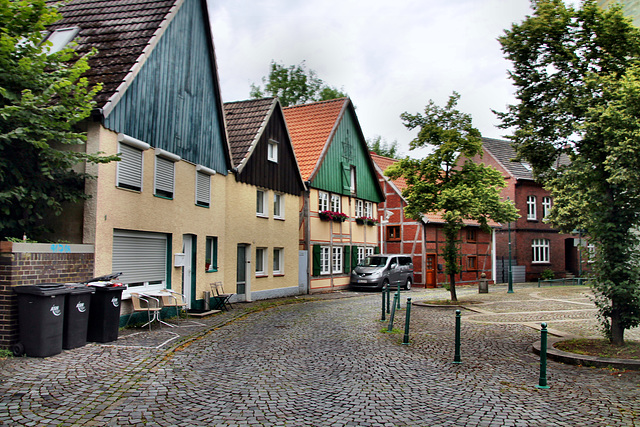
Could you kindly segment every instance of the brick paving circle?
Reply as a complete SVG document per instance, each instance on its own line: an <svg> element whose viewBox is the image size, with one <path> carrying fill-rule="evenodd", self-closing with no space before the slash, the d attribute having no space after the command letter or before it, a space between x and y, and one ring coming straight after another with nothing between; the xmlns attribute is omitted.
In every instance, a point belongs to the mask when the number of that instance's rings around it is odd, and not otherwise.
<svg viewBox="0 0 640 427"><path fill-rule="evenodd" d="M352 298L333 299L283 306L241 317L227 324L194 329L185 328L175 347L148 345L161 342L177 332L165 329L128 338L112 346L92 344L45 359L23 358L6 360L0 367L0 421L3 425L180 426L232 425L297 426L567 426L584 425L631 426L640 424L640 373L567 366L550 361L547 375L550 390L538 390L539 359L529 351L531 343L539 338L539 332L519 324L476 323L464 319L473 313L462 312L462 365L453 365L454 310L412 307L411 345L401 345L402 334L381 332L388 324L380 322L380 294L371 293ZM424 292L403 292L403 308L397 313L395 327L403 329L406 296L420 297Z"/></svg>

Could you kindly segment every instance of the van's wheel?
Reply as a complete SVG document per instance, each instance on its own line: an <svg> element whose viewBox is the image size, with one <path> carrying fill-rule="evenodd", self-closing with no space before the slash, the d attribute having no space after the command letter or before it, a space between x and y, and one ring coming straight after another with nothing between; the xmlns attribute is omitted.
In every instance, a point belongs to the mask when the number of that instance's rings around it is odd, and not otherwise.
<svg viewBox="0 0 640 427"><path fill-rule="evenodd" d="M410 290L412 286L412 282L411 278L407 278L405 285L405 287L403 287L407 290Z"/></svg>

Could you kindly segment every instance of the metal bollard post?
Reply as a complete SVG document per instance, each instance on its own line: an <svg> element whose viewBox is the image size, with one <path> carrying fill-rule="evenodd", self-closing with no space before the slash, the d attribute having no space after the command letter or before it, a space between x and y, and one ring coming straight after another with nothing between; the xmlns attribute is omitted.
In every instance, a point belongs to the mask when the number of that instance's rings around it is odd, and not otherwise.
<svg viewBox="0 0 640 427"><path fill-rule="evenodd" d="M398 282L397 293L397 309L399 309L401 308L400 303L400 285Z"/></svg>
<svg viewBox="0 0 640 427"><path fill-rule="evenodd" d="M392 332L393 328L394 317L395 315L396 303L395 299L397 298L397 295L394 295L394 303L393 301L390 317L390 319L387 332Z"/></svg>
<svg viewBox="0 0 640 427"><path fill-rule="evenodd" d="M407 345L409 345L409 330L410 320L411 302L411 298L407 298L406 312L405 321L405 327L403 340L402 344Z"/></svg>
<svg viewBox="0 0 640 427"><path fill-rule="evenodd" d="M460 345L461 318L461 312L458 308L456 311L455 335L455 351L453 364L461 364Z"/></svg>
<svg viewBox="0 0 640 427"><path fill-rule="evenodd" d="M384 285L381 293L382 295L382 312L381 321L383 321L383 323L386 319L386 297L385 299L386 291L386 285Z"/></svg>
<svg viewBox="0 0 640 427"><path fill-rule="evenodd" d="M542 323L541 335L540 356L540 372L539 383L536 387L540 389L548 389L546 374L547 364L547 323Z"/></svg>
<svg viewBox="0 0 640 427"><path fill-rule="evenodd" d="M386 305L387 303L386 309L386 313L389 314L390 312L390 301L391 295L390 290L390 286L386 286L386 300L387 298Z"/></svg>

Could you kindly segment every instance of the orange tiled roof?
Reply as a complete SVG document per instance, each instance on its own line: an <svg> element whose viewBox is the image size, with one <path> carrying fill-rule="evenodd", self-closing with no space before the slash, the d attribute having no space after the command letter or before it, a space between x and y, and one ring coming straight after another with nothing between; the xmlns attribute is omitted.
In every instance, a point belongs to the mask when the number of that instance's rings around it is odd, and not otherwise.
<svg viewBox="0 0 640 427"><path fill-rule="evenodd" d="M330 141L331 136L344 108L348 102L348 98L342 98L331 100L283 108L285 118L302 177L304 181L309 181L319 161L325 147Z"/></svg>

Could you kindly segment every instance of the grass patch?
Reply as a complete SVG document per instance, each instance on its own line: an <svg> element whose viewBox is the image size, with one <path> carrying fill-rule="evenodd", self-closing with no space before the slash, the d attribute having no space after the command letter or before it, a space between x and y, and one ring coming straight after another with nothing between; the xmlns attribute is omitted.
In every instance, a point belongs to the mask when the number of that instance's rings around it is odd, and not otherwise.
<svg viewBox="0 0 640 427"><path fill-rule="evenodd" d="M554 347L560 350L573 353L607 358L630 359L640 359L640 342L634 341L626 341L624 345L620 346L615 346L605 339L574 339L556 343Z"/></svg>
<svg viewBox="0 0 640 427"><path fill-rule="evenodd" d="M11 350L5 349L0 349L0 359L6 359L12 357L13 357L13 353Z"/></svg>

